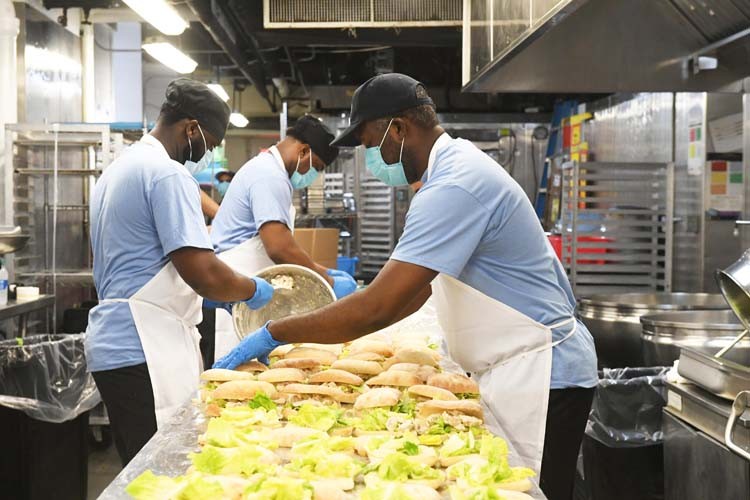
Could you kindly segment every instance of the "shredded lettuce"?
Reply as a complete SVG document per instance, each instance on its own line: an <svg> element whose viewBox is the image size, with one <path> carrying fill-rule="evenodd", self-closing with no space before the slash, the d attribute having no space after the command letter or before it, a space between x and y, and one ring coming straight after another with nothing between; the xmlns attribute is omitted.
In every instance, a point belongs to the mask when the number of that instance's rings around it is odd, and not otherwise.
<svg viewBox="0 0 750 500"><path fill-rule="evenodd" d="M312 428L326 432L336 425L344 411L330 406L318 406L306 403L299 408L296 414L288 419L291 423L304 427Z"/></svg>
<svg viewBox="0 0 750 500"><path fill-rule="evenodd" d="M283 478L277 477L264 477L247 487L244 493L244 499L249 500L312 500L313 496L313 488L308 482L287 477Z"/></svg>
<svg viewBox="0 0 750 500"><path fill-rule="evenodd" d="M425 434L434 435L444 435L449 434L454 431L454 428L445 422L445 421L442 417L438 417L428 429Z"/></svg>
<svg viewBox="0 0 750 500"><path fill-rule="evenodd" d="M265 393L259 392L248 402L248 406L253 409L263 408L267 411L276 410L277 406Z"/></svg>
<svg viewBox="0 0 750 500"><path fill-rule="evenodd" d="M530 469L522 467L510 467L506 459L496 462L489 462L483 459L475 460L468 459L451 466L447 469L448 477L452 479L460 479L466 482L470 486L474 487L485 486L490 486L501 487L503 482L514 482L528 477L532 477L536 474Z"/></svg>
<svg viewBox="0 0 750 500"><path fill-rule="evenodd" d="M247 406L226 407L222 412L220 418L226 421L230 421L235 426L244 428L259 425L276 425L279 421L279 415L275 409L267 410L261 407L255 408Z"/></svg>
<svg viewBox="0 0 750 500"><path fill-rule="evenodd" d="M219 448L208 445L199 453L191 453L189 456L196 470L203 473L217 475L224 474L233 475L237 474L246 477L257 473L274 474L278 468L274 465L269 463L268 458L272 451L255 445L245 445L239 448Z"/></svg>
<svg viewBox="0 0 750 500"><path fill-rule="evenodd" d="M419 444L429 446L439 446L443 443L445 439L445 435L435 435L425 434L418 437Z"/></svg>
<svg viewBox="0 0 750 500"><path fill-rule="evenodd" d="M419 454L419 446L411 441L405 441L400 451L408 456L415 456Z"/></svg>
<svg viewBox="0 0 750 500"><path fill-rule="evenodd" d="M219 483L212 481L198 475L184 476L173 478L155 475L152 471L147 470L132 481L126 488L126 492L136 500L209 500L222 497L224 491Z"/></svg>
<svg viewBox="0 0 750 500"><path fill-rule="evenodd" d="M408 415L413 417L415 412L416 406L416 401L410 398L406 397L400 400L398 404L392 408L392 411L399 413Z"/></svg>
<svg viewBox="0 0 750 500"><path fill-rule="evenodd" d="M429 480L442 478L442 473L438 470L434 469L403 453L396 452L385 456L381 462L377 464L371 464L366 467L364 472L376 472L378 476L382 479L390 481L398 481L403 482L409 480L415 480L424 479Z"/></svg>
<svg viewBox="0 0 750 500"><path fill-rule="evenodd" d="M376 408L362 412L361 418L356 424L357 428L364 431L381 431L387 429L386 425L390 415L389 410L384 408Z"/></svg>
<svg viewBox="0 0 750 500"><path fill-rule="evenodd" d="M333 477L343 477L352 478L361 472L363 466L361 462L355 459L349 454L337 452L308 454L294 457L291 462L285 467L289 470L299 473L303 478L310 479L314 479L322 477L332 478Z"/></svg>
<svg viewBox="0 0 750 500"><path fill-rule="evenodd" d="M292 453L296 455L313 454L317 454L329 452L348 452L353 451L355 446L354 439L347 437L333 436L317 437L313 436L295 444L292 448Z"/></svg>
<svg viewBox="0 0 750 500"><path fill-rule="evenodd" d="M224 448L231 448L248 444L264 444L264 446L269 447L270 443L266 444L266 440L264 435L251 429L243 429L235 426L232 422L220 417L211 419L208 422L207 430L204 436L206 444ZM275 444L271 447L276 448Z"/></svg>

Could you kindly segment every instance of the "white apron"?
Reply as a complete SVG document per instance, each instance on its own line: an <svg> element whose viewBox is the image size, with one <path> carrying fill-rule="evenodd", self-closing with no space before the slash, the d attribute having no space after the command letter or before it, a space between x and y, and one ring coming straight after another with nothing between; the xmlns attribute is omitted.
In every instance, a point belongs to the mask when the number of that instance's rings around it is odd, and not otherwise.
<svg viewBox="0 0 750 500"><path fill-rule="evenodd" d="M248 277L253 277L261 270L275 264L268 256L259 234L232 248L216 255L220 259L236 272ZM231 314L223 309L217 307L215 325L215 344L214 359L218 360L229 352L240 342L235 332ZM296 210L293 205L290 209L290 219L293 225L296 215Z"/></svg>
<svg viewBox="0 0 750 500"><path fill-rule="evenodd" d="M437 316L444 333L448 352L453 359L476 380L479 385L486 411L485 420L490 431L506 435L527 465L539 475L541 467L552 365L552 347L570 338L576 330L576 320L572 317L551 326L545 326L514 309L447 275L441 274L431 283L436 302ZM571 324L570 331L560 340L552 343L552 329Z"/></svg>
<svg viewBox="0 0 750 500"><path fill-rule="evenodd" d="M199 376L202 370L202 360L199 347L200 335L196 326L202 319L201 305L203 300L179 275L172 263L168 262L161 270L129 299L105 299L100 302L128 302L147 362L154 398L157 428L161 429L177 409L189 399L197 394Z"/></svg>

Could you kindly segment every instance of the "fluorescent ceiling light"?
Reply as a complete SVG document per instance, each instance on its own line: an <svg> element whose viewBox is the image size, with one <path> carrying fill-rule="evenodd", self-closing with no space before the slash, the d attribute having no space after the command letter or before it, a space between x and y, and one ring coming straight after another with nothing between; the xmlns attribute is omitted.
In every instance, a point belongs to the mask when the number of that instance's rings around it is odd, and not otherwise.
<svg viewBox="0 0 750 500"><path fill-rule="evenodd" d="M155 43L145 43L142 47L147 53L164 65L172 69L178 73L183 74L192 73L196 68L198 63L168 42L159 42Z"/></svg>
<svg viewBox="0 0 750 500"><path fill-rule="evenodd" d="M248 125L249 121L244 115L238 112L232 112L230 115L229 120L232 125L239 128L243 128Z"/></svg>
<svg viewBox="0 0 750 500"><path fill-rule="evenodd" d="M229 101L229 96L223 87L219 84L214 83L210 83L206 85L215 93L225 102Z"/></svg>
<svg viewBox="0 0 750 500"><path fill-rule="evenodd" d="M179 14L174 7L168 4L166 0L124 0L125 3L143 19L164 34L173 36L182 34L189 25Z"/></svg>

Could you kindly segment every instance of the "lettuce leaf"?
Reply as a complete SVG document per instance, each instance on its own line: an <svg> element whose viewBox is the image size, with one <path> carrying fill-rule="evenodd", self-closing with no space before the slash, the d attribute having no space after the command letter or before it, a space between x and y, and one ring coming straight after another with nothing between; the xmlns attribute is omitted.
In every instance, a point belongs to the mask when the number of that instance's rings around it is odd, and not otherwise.
<svg viewBox="0 0 750 500"><path fill-rule="evenodd" d="M416 406L416 401L410 398L405 397L395 406L391 409L395 412L408 415L413 417L415 412Z"/></svg>
<svg viewBox="0 0 750 500"><path fill-rule="evenodd" d="M365 468L365 472L375 471L380 478L385 480L403 482L409 480L430 479L438 479L442 477L442 473L438 470L434 469L403 453L396 452L385 456L379 464L371 464Z"/></svg>
<svg viewBox="0 0 750 500"><path fill-rule="evenodd" d="M355 444L354 439L347 437L333 436L329 437L327 436L322 438L318 437L312 437L295 444L292 448L293 455L318 454L329 452L349 452L354 450Z"/></svg>
<svg viewBox="0 0 750 500"><path fill-rule="evenodd" d="M390 416L389 410L382 408L375 408L362 413L359 422L356 423L356 427L360 430L367 431L379 431L386 430L386 424Z"/></svg>
<svg viewBox="0 0 750 500"><path fill-rule="evenodd" d="M419 454L419 447L417 444L410 441L405 441L400 451L408 456L415 456Z"/></svg>
<svg viewBox="0 0 750 500"><path fill-rule="evenodd" d="M465 432L467 433L455 434L451 434L441 447L439 454L442 457L451 457L478 453L480 448L480 441L476 439L472 432Z"/></svg>
<svg viewBox="0 0 750 500"><path fill-rule="evenodd" d="M341 477L352 478L361 472L363 466L361 462L352 458L349 454L337 452L328 453L309 454L296 456L292 459L291 463L286 466L287 469L298 473L303 477L307 479L314 479L322 477L332 478Z"/></svg>
<svg viewBox="0 0 750 500"><path fill-rule="evenodd" d="M449 491L451 500L505 500L505 498L499 494L495 488L491 487L478 487L462 490L459 486L454 485L449 488Z"/></svg>
<svg viewBox="0 0 750 500"><path fill-rule="evenodd" d="M200 453L191 453L189 456L196 470L203 473L217 475L223 474L228 475L240 475L246 477L257 473L274 474L277 470L276 466L268 462L267 458L271 451L256 445L245 445L239 448L218 448L206 444Z"/></svg>
<svg viewBox="0 0 750 500"><path fill-rule="evenodd" d="M474 487L487 486L502 487L502 483L507 482L514 482L528 477L532 477L536 474L530 469L522 467L511 467L508 465L507 458L503 458L500 462L489 462L484 459L480 459L474 460L468 459L448 467L447 474L450 479L460 479L466 482L470 486Z"/></svg>
<svg viewBox="0 0 750 500"><path fill-rule="evenodd" d="M126 492L136 500L209 500L222 497L224 491L220 484L197 475L183 476L176 478L155 475L152 471L147 470L131 482L126 488Z"/></svg>
<svg viewBox="0 0 750 500"><path fill-rule="evenodd" d="M296 414L288 419L291 423L304 427L312 428L326 432L332 428L338 421L343 412L342 410L329 406L317 406L310 404L303 404L298 410Z"/></svg>
<svg viewBox="0 0 750 500"><path fill-rule="evenodd" d="M263 408L252 408L247 406L226 407L222 412L220 418L233 424L238 427L250 427L258 425L270 425L277 424L279 420L279 416L275 409L267 410Z"/></svg>
<svg viewBox="0 0 750 500"><path fill-rule="evenodd" d="M277 477L265 477L246 488L244 495L244 499L249 500L312 500L313 496L313 488L308 482L287 477L283 478Z"/></svg>
<svg viewBox="0 0 750 500"><path fill-rule="evenodd" d="M419 444L429 446L440 446L444 441L445 435L435 435L425 434L418 437Z"/></svg>
<svg viewBox="0 0 750 500"><path fill-rule="evenodd" d="M221 417L209 419L205 437L206 444L223 448L232 448L248 444L258 444L262 443L269 449L277 447L275 443L269 443L264 434L258 432L252 429L243 429L235 425L230 421Z"/></svg>
<svg viewBox="0 0 750 500"><path fill-rule="evenodd" d="M374 485L368 485L360 494L360 500L422 500L409 493L401 484L397 483L382 482Z"/></svg>
<svg viewBox="0 0 750 500"><path fill-rule="evenodd" d="M263 408L268 411L276 410L277 406L266 393L259 392L248 402L248 406L253 409Z"/></svg>

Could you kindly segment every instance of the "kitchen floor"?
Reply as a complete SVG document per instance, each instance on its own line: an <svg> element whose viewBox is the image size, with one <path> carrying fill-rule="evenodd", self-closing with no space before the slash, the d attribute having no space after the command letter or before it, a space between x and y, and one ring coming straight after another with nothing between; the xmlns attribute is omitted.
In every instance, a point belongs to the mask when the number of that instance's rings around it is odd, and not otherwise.
<svg viewBox="0 0 750 500"><path fill-rule="evenodd" d="M88 500L95 500L110 483L122 469L119 457L113 443L108 448L90 452L88 463Z"/></svg>

